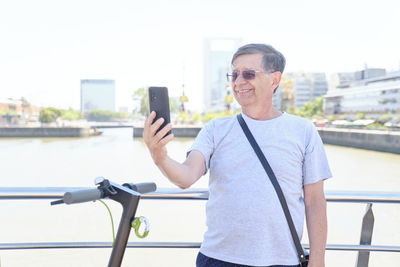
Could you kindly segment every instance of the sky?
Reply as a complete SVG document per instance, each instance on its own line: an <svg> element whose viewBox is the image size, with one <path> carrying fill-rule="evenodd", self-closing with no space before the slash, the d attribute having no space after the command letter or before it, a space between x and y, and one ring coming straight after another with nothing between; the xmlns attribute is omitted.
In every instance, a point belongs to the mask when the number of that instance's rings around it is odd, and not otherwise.
<svg viewBox="0 0 400 267"><path fill-rule="evenodd" d="M67 1L51 0L0 0L0 98L19 98L24 97L34 105L80 109L80 79L115 79L117 107L125 106L132 108L134 104L131 97L134 90L147 86L168 86L170 96L177 96L182 92L182 83L189 98L188 109L196 110L202 108L204 40L208 38L239 38L244 43L266 43L272 45L284 54L287 60L286 71L326 72L328 76L335 72L357 71L366 67L386 68L390 71L400 70L400 0L371 1L367 0L337 0L333 1L313 0L282 0L278 1L262 0L197 0L148 0L144 1L130 0L71 0Z"/></svg>

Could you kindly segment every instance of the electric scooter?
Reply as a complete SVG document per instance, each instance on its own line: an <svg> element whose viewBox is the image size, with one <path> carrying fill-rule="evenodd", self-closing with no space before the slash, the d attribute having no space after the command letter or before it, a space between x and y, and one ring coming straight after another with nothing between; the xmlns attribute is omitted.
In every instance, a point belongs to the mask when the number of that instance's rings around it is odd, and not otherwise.
<svg viewBox="0 0 400 267"><path fill-rule="evenodd" d="M106 179L99 177L94 181L98 188L79 190L65 193L62 199L51 202L51 205L62 204L68 204L81 203L99 200L103 198L108 198L118 202L122 205L123 210L116 238L113 244L112 252L109 260L108 267L118 267L121 265L132 226L136 225L135 229L137 232L139 225L140 227L141 220L135 220L135 216L141 194L152 192L156 190L156 183L140 183L136 184L130 183L126 183L121 186ZM147 221L143 221L146 225L146 231L147 229Z"/></svg>

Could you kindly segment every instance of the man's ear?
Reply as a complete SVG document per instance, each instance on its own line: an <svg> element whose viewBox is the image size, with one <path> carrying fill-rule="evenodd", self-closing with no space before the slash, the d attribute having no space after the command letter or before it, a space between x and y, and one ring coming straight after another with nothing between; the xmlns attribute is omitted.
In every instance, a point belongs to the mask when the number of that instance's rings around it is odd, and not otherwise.
<svg viewBox="0 0 400 267"><path fill-rule="evenodd" d="M274 89L278 87L282 77L282 73L278 71L271 73L272 77L272 81L273 83Z"/></svg>

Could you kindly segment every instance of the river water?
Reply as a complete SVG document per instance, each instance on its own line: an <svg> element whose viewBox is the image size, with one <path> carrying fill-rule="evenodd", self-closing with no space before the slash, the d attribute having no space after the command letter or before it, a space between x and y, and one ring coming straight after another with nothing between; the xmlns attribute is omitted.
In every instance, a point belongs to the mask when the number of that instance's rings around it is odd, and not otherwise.
<svg viewBox="0 0 400 267"><path fill-rule="evenodd" d="M155 181L159 188L174 187L153 164L142 139L132 139L132 129L124 129L106 129L101 136L87 138L67 139L0 139L0 187L11 186L38 187L91 187L95 178L101 176L118 183ZM71 242L75 241L102 242L112 240L110 223L106 208L97 202L74 205L49 206L49 200L0 200L0 242ZM325 182L325 191L336 190L400 191L400 155L335 146L325 145L326 150L334 177ZM205 201L174 201L142 200L136 215L145 215L151 222L151 232L145 241L174 242L201 242L205 226ZM111 249L81 249L57 250L38 250L0 251L0 267L18 266L106 266ZM367 205L359 204L328 203L329 232L328 237L328 244L355 244L359 243L361 220ZM198 249L127 249L122 266L177 267L193 266ZM376 245L393 245L400 246L400 206L395 204L374 204L375 225L372 243ZM326 267L341 266L354 266L357 256L356 252L343 252L327 251L326 260ZM400 253L371 253L369 267L400 266ZM176 139L168 145L169 154L180 162L184 160L186 151L190 146L194 139ZM118 205L108 201L117 223L121 210ZM192 188L207 188L208 179L207 175L197 182ZM143 241L131 235L130 242ZM306 231L302 242L308 243Z"/></svg>

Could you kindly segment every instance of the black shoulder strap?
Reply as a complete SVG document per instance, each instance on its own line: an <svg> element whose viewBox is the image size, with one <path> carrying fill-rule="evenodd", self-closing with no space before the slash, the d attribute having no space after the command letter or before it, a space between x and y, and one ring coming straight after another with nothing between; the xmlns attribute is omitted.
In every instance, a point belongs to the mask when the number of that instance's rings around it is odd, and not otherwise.
<svg viewBox="0 0 400 267"><path fill-rule="evenodd" d="M288 208L287 203L280 186L275 175L268 162L249 129L241 114L237 114L237 118L247 138L254 150L261 163L269 177L271 182L274 187L282 207L285 216L296 248L300 262L304 262L306 260L304 252L298 236L291 216Z"/></svg>

